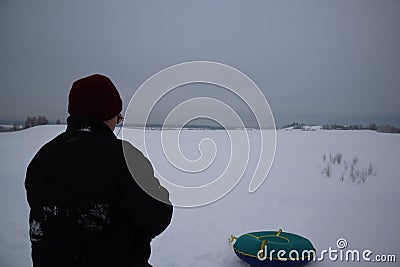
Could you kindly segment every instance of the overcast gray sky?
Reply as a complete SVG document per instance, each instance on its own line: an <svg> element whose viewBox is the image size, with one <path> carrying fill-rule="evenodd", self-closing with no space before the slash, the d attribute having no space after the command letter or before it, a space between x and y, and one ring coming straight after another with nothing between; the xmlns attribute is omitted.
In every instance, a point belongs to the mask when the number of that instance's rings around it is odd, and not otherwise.
<svg viewBox="0 0 400 267"><path fill-rule="evenodd" d="M23 120L29 115L45 115L52 120L59 118L64 121L67 116L67 97L72 81L95 72L109 76L120 90L125 107L138 86L153 74L168 66L192 60L209 60L227 64L243 72L253 79L263 92L269 103L279 126L294 121L310 123L400 123L400 0L367 0L243 1L229 0L175 1L26 1L0 0L0 120ZM170 97L166 106L173 106L174 98Z"/></svg>

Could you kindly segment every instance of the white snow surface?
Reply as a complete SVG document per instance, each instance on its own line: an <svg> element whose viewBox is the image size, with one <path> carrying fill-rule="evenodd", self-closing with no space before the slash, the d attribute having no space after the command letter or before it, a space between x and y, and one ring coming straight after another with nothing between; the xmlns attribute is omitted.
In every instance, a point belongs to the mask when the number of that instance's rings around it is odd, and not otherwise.
<svg viewBox="0 0 400 267"><path fill-rule="evenodd" d="M247 232L277 229L302 235L311 240L318 253L327 248L337 249L336 242L339 238L345 238L348 243L347 249L371 250L374 254L395 254L397 259L396 263L356 262L329 261L326 256L323 262L313 262L306 266L376 266L399 266L400 220L399 212L400 196L398 192L400 183L400 135L379 133L371 131L303 131L299 130L287 131L282 130L277 132L277 148L274 162L270 172L264 183L255 193L249 194L248 187L251 177L251 171L246 172L239 184L228 194L220 200L205 206L194 208L175 208L172 222L165 232L153 240L150 262L156 267L243 267L248 265L240 260L234 253L227 239L232 234L238 236ZM15 267L32 266L30 255L30 245L28 233L28 208L24 186L26 168L33 156L42 145L66 129L65 126L40 126L17 132L0 133L0 267ZM369 163L373 163L375 175L368 176L365 184L355 184L346 178L342 183L337 172L338 166L334 168L331 178L322 173L324 164L323 155L339 153L343 153L343 159L351 163L352 157L358 157L360 168L367 169ZM188 138L182 140L182 150L197 153L197 144L192 143L205 135L213 139L218 147L218 153L228 153L230 148L220 139L225 137L220 131L204 130L187 131ZM155 142L150 142L150 149L154 157L150 158L153 164L158 163L157 154L161 158L162 152ZM134 144L135 136L140 135L140 131L131 129L128 137ZM149 131L149 136L156 139L159 135L159 131ZM254 157L250 156L250 169L255 167ZM216 166L211 172L218 172L224 166ZM214 164L226 164L217 158ZM257 135L257 130L253 130L250 135Z"/></svg>

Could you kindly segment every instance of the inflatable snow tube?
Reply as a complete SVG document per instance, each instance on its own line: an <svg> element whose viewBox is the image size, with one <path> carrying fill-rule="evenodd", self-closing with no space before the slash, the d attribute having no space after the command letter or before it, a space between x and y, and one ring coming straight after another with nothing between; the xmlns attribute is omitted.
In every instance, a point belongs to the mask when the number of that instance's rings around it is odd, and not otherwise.
<svg viewBox="0 0 400 267"><path fill-rule="evenodd" d="M311 242L307 239L301 236L292 233L284 232L280 229L279 231L267 231L247 233L238 237L231 236L230 242L236 239L236 241L233 247L234 251L239 258L253 266L257 267L270 266L292 267L303 266L313 259L316 251Z"/></svg>

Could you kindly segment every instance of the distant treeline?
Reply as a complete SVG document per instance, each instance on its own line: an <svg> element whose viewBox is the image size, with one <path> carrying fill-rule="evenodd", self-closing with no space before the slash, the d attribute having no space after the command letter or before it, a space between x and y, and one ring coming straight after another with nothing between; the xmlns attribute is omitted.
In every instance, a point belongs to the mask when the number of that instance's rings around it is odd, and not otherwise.
<svg viewBox="0 0 400 267"><path fill-rule="evenodd" d="M16 131L26 129L32 127L41 125L45 125L49 124L49 120L44 116L38 115L40 116L36 116L30 117L29 115L26 119L24 124L18 124L14 123L13 125L3 126L5 125L0 125L0 132L5 132ZM60 120L58 119L57 118L56 124L60 124Z"/></svg>
<svg viewBox="0 0 400 267"><path fill-rule="evenodd" d="M378 125L374 123L367 125L358 124L344 125L333 123L335 124L325 124L321 126L321 129L328 130L371 130L379 132L388 133L400 133L400 128L386 124ZM293 129L299 129L306 130L309 125L302 123L296 122L294 122L290 124L282 127L283 129L293 127Z"/></svg>
<svg viewBox="0 0 400 267"><path fill-rule="evenodd" d="M385 124L378 125L374 123L367 125L357 124L345 125L339 124L333 123L335 124L325 124L321 126L321 129L328 130L371 130L379 132L388 133L400 133L400 128L391 125ZM30 117L29 115L26 119L24 124L0 125L0 132L7 132L21 130L40 125L45 125L49 124L49 120L44 116L36 116ZM296 122L281 127L281 129L290 128L304 130L315 130L308 125L304 123ZM209 125L195 125L185 125L184 128L189 129L203 129L218 130L225 129L221 126ZM164 126L161 124L147 124L146 128L154 129L158 129L169 128ZM62 124L58 118L55 124ZM135 125L126 125L124 126L132 127L139 126Z"/></svg>
<svg viewBox="0 0 400 267"><path fill-rule="evenodd" d="M225 129L221 126L207 125L199 125L191 124L187 124L183 126L183 128L188 129L203 129L218 130ZM180 128L180 126L167 126L160 124L146 124L146 128L159 129L169 129ZM135 125L132 126L135 127ZM138 127L137 125L136 127Z"/></svg>
<svg viewBox="0 0 400 267"><path fill-rule="evenodd" d="M400 133L400 128L398 127L392 126L387 124L377 125L374 123L372 123L368 125L355 124L351 125L342 125L336 124L324 125L323 124L322 129L329 130L371 130L379 132L388 133Z"/></svg>
<svg viewBox="0 0 400 267"><path fill-rule="evenodd" d="M25 128L28 128L40 125L45 125L49 124L49 120L44 116L40 116L36 117L34 116L32 117L28 116L25 122Z"/></svg>

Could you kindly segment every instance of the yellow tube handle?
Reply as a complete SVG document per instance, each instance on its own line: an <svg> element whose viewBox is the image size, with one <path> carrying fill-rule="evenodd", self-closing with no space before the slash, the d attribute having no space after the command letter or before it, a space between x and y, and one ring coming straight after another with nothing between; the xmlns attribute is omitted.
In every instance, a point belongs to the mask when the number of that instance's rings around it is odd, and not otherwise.
<svg viewBox="0 0 400 267"><path fill-rule="evenodd" d="M231 235L228 239L229 243L231 244L233 241L238 239L239 238L235 236L231 234Z"/></svg>
<svg viewBox="0 0 400 267"><path fill-rule="evenodd" d="M267 240L262 240L261 246L260 249L262 252L258 255L262 258L263 258L266 252L267 251L263 251L265 250L266 243L267 245Z"/></svg>
<svg viewBox="0 0 400 267"><path fill-rule="evenodd" d="M276 236L280 236L281 232L282 234L282 229L279 229L276 235Z"/></svg>

